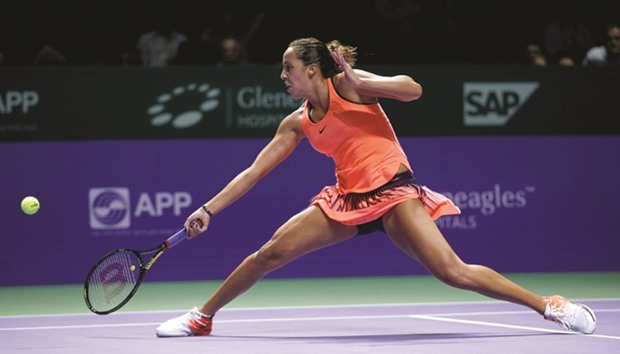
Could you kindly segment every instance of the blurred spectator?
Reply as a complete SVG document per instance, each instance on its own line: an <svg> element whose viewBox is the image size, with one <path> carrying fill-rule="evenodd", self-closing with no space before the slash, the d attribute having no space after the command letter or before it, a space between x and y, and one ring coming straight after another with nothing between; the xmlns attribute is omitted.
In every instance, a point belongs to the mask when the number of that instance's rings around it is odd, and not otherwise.
<svg viewBox="0 0 620 354"><path fill-rule="evenodd" d="M216 63L219 56L218 49L212 43L205 41L201 34L190 33L187 41L182 42L179 46L177 56L169 63L175 65L212 65Z"/></svg>
<svg viewBox="0 0 620 354"><path fill-rule="evenodd" d="M526 50L527 62L532 65L539 66L547 66L546 58L540 46L536 44L531 43L526 46Z"/></svg>
<svg viewBox="0 0 620 354"><path fill-rule="evenodd" d="M382 32L375 38L379 41L376 45L379 52L394 53L393 42L384 38L396 38L400 41L407 43L407 47L416 48L413 50L399 51L397 56L389 59L392 63L432 63L453 60L458 50L454 50L455 46L454 39L457 34L457 25L454 18L453 1L423 0L375 0L375 7L378 23L378 27ZM449 47L446 43L452 43Z"/></svg>
<svg viewBox="0 0 620 354"><path fill-rule="evenodd" d="M67 63L67 58L55 48L49 44L45 44L37 56L32 64L34 66L52 66L63 65Z"/></svg>
<svg viewBox="0 0 620 354"><path fill-rule="evenodd" d="M159 28L145 33L140 36L137 45L138 57L143 66L150 67L163 67L167 66L176 58L180 44L188 40L186 35L172 28L172 26L165 24L160 24Z"/></svg>
<svg viewBox="0 0 620 354"><path fill-rule="evenodd" d="M378 15L388 32L395 35L409 36L414 34L413 19L420 12L422 7L421 0L375 0L375 3Z"/></svg>
<svg viewBox="0 0 620 354"><path fill-rule="evenodd" d="M582 64L588 66L595 66L616 65L620 64L620 23L611 23L606 26L607 34L606 41L604 45L592 47L586 54Z"/></svg>
<svg viewBox="0 0 620 354"><path fill-rule="evenodd" d="M235 39L238 52L239 62L246 63L250 61L249 46L251 41L263 22L264 17L264 13L260 11L255 12L241 1L236 7L234 3L222 9L221 15L218 21L204 31L201 39L207 43L215 43L221 50L221 46L226 40L227 44L232 43L231 38Z"/></svg>
<svg viewBox="0 0 620 354"><path fill-rule="evenodd" d="M578 20L579 12L562 6L554 9L551 20L544 26L544 50L546 54L546 59L549 64L557 64L565 66L571 66L581 63L586 53L594 44L591 33L587 26L582 23Z"/></svg>
<svg viewBox="0 0 620 354"><path fill-rule="evenodd" d="M241 45L239 41L236 37L230 36L221 39L220 44L220 57L217 65L236 65L245 64L248 62L242 59L241 54Z"/></svg>
<svg viewBox="0 0 620 354"><path fill-rule="evenodd" d="M306 26L303 15L280 16L278 12L290 5L285 1L266 1L228 0L221 2L193 2L185 4L167 1L138 4L120 2L92 10L90 2L50 2L29 0L3 2L3 13L7 14L0 22L0 45L4 54L3 66L31 65L45 44L50 44L68 60L65 65L120 64L122 56L124 64L141 65L143 61L135 46L140 36L166 23L187 37L178 47L173 64L215 65L220 58L219 45L222 39L231 36L239 38L241 61L270 64L280 62L279 49L292 38L310 35L326 39L336 38L358 42L361 63L381 64L500 63L526 62L527 43L537 44L548 65L558 64L560 57L567 57L569 62L581 64L587 50L603 43L604 30L597 30L591 37L589 32L615 18L620 10L620 1L579 2L572 4L556 0L507 2L487 0L464 1L448 0L370 0L357 2L355 13L350 13L350 4L338 1L318 0L312 3L314 7L349 16L356 26L343 26L336 21L322 21L319 26ZM536 63L543 57L536 56ZM126 15L119 17L119 11Z"/></svg>
<svg viewBox="0 0 620 354"><path fill-rule="evenodd" d="M263 12L255 12L250 8L242 4L233 4L227 3L214 18L207 17L203 20L209 25L200 31L191 31L188 39L179 46L177 58L171 63L177 65L214 65L242 64L250 62L249 49L249 44L263 21Z"/></svg>

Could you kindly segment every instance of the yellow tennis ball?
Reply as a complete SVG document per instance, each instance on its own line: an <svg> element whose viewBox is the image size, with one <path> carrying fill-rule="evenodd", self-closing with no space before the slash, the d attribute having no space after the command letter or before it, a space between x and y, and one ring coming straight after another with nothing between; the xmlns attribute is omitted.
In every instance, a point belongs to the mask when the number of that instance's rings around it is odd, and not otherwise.
<svg viewBox="0 0 620 354"><path fill-rule="evenodd" d="M38 199L32 196L28 196L23 199L21 203L21 207L24 213L31 215L37 213L40 207L40 203L39 203Z"/></svg>
<svg viewBox="0 0 620 354"><path fill-rule="evenodd" d="M136 267L135 265L131 265L130 268L130 269L132 272L135 271Z"/></svg>

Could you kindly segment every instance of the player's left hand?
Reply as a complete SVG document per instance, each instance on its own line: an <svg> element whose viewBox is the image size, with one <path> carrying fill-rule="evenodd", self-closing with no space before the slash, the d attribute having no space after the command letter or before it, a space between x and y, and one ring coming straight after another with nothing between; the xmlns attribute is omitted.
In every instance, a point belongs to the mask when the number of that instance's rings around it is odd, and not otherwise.
<svg viewBox="0 0 620 354"><path fill-rule="evenodd" d="M346 61L342 55L336 51L332 50L330 53L332 57L344 74L345 78L349 84L355 88L361 85L362 81L360 77Z"/></svg>

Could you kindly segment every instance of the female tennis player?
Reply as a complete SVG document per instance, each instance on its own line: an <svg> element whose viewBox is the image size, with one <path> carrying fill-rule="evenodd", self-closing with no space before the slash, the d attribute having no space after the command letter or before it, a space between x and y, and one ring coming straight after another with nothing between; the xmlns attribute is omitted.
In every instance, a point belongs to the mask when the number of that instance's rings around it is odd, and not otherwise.
<svg viewBox="0 0 620 354"><path fill-rule="evenodd" d="M291 154L303 139L308 139L314 149L332 158L335 163L336 185L324 187L307 208L294 216L278 229L268 242L241 263L202 306L163 323L155 331L160 337L210 335L214 314L270 272L308 253L346 240L358 235L378 230L384 232L401 251L421 264L438 279L454 287L475 291L486 296L527 306L547 319L558 323L568 330L591 334L596 328L595 314L587 306L573 303L558 295L542 297L523 288L485 266L466 264L455 253L441 233L433 220L444 215L461 213L457 206L442 195L417 184L409 162L378 99L385 98L406 102L418 99L422 94L422 87L408 75L383 76L354 68L357 49L334 40L326 44L314 38L303 38L292 41L283 54L281 77L291 97L305 99L302 106L282 120L273 139L263 148L251 165L240 173L214 197L190 215L184 225L189 239L207 230L212 217L249 191L257 182Z"/></svg>

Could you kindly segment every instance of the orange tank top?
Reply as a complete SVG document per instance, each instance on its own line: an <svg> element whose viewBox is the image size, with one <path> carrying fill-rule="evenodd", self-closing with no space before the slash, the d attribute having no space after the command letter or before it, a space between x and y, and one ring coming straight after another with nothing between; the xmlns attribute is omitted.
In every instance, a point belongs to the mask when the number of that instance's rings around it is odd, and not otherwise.
<svg viewBox="0 0 620 354"><path fill-rule="evenodd" d="M385 113L379 103L366 104L354 103L346 100L339 96L334 87L332 80L328 78L329 98L329 108L323 119L316 123L309 118L309 104L306 100L301 123L303 131L314 149L332 158L335 164L335 174L338 186L342 193L354 193L366 192L377 188L388 182L393 178L401 164L411 169L407 158Z"/></svg>

